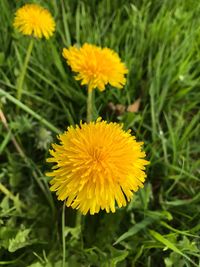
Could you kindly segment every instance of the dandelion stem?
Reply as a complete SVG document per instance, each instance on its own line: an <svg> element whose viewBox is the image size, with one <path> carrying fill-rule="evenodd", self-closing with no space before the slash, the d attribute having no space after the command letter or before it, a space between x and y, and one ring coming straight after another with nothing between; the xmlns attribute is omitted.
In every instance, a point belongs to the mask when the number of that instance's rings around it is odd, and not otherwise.
<svg viewBox="0 0 200 267"><path fill-rule="evenodd" d="M17 82L17 99L20 100L22 95L23 89L24 78L25 78L27 68L30 58L33 47L34 41L33 37L32 39L31 37L30 41L26 54L25 60L21 70L21 72Z"/></svg>
<svg viewBox="0 0 200 267"><path fill-rule="evenodd" d="M62 267L65 267L66 251L65 235L65 212L66 200L65 200L63 205L62 214L62 240L63 252L63 256Z"/></svg>
<svg viewBox="0 0 200 267"><path fill-rule="evenodd" d="M77 210L76 219L76 227L80 227L79 226L81 227L81 222L82 214L78 211Z"/></svg>
<svg viewBox="0 0 200 267"><path fill-rule="evenodd" d="M92 121L93 117L92 110L92 90L89 90L88 88L87 106L87 122L88 122Z"/></svg>
<svg viewBox="0 0 200 267"><path fill-rule="evenodd" d="M83 248L83 244L82 231L82 223L83 219L82 221L82 216L81 212L77 211L76 215L76 219L75 226L79 234L82 248Z"/></svg>

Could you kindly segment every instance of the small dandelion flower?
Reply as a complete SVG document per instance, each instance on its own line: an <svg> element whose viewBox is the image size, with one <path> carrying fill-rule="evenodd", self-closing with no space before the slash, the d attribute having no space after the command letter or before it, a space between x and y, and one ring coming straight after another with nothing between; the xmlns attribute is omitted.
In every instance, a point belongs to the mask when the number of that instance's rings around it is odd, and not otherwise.
<svg viewBox="0 0 200 267"><path fill-rule="evenodd" d="M70 126L67 131L59 136L60 144L54 144L50 153L52 157L48 159L48 162L54 162L57 164L50 173L46 174L54 178L51 181L51 191L56 191L59 200L66 200L66 205L79 210L84 215L88 213L93 214L98 213L101 209L107 212L115 212L115 208L116 202L119 207L125 206L127 202L131 200L133 193L143 186L146 175L144 171L148 162L143 158L147 155L141 150L142 142L136 142L135 138L130 133L130 131L126 132L122 129L122 125L115 123L108 123L100 118L95 122L85 123L75 127Z"/></svg>
<svg viewBox="0 0 200 267"><path fill-rule="evenodd" d="M52 37L54 30L55 32L55 22L52 16L48 10L36 4L26 4L20 8L16 11L15 16L14 22L13 24L15 28L25 35L32 35L37 38L41 38L44 37L48 40L51 35Z"/></svg>
<svg viewBox="0 0 200 267"><path fill-rule="evenodd" d="M117 53L112 50L108 48L102 48L86 43L80 48L78 48L75 46L69 47L69 49L64 48L62 53L63 57L67 60L67 62L71 67L72 71L78 73L75 80L81 80L81 85L88 85L88 89L89 91L93 89L97 88L101 91L105 90L105 85L109 84L117 88L121 89L127 80L124 76L128 71L124 63L122 63Z"/></svg>

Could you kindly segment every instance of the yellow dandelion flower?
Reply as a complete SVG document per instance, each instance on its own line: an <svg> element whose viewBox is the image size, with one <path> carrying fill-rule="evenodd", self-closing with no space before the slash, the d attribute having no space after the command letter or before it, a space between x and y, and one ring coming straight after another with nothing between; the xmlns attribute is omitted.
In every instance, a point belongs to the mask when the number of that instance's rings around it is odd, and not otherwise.
<svg viewBox="0 0 200 267"><path fill-rule="evenodd" d="M51 35L52 37L54 30L55 32L55 22L52 16L48 10L36 4L25 4L24 6L20 8L16 11L15 16L14 22L13 24L15 28L25 35L32 35L37 38L41 38L44 37L48 40Z"/></svg>
<svg viewBox="0 0 200 267"><path fill-rule="evenodd" d="M125 206L127 202L131 200L133 193L143 186L146 175L144 171L145 167L148 163L144 158L146 153L141 150L142 142L136 142L135 138L130 133L130 131L126 132L122 129L122 125L115 123L108 123L99 119L95 122L85 123L75 127L70 126L67 131L59 136L60 144L54 144L50 153L52 157L48 159L48 162L54 162L57 164L50 173L46 174L54 178L51 181L51 191L56 191L59 200L66 200L66 205L81 211L84 215L89 212L91 214L98 213L101 209L107 212L115 212L115 204L117 203L119 207Z"/></svg>
<svg viewBox="0 0 200 267"><path fill-rule="evenodd" d="M122 88L126 81L126 79L124 76L128 71L124 63L122 63L117 53L112 50L108 48L102 48L86 43L80 48L75 46L69 47L69 49L64 48L62 53L63 57L67 60L67 63L71 66L72 70L77 73L76 80L81 80L81 85L88 85L89 91L93 89L97 88L101 91L105 90L105 85L109 84L117 88Z"/></svg>

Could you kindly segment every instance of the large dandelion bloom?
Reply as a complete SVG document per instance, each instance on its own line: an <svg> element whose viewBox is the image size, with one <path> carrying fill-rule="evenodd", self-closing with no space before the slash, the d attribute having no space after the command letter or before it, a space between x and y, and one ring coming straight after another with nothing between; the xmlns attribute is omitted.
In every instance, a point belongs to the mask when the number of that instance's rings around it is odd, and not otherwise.
<svg viewBox="0 0 200 267"><path fill-rule="evenodd" d="M79 74L75 77L77 80L81 80L81 85L88 85L89 91L93 89L97 88L101 91L105 90L105 85L109 84L117 88L122 88L126 81L126 79L124 76L128 71L124 63L122 63L117 53L112 50L108 48L102 48L86 43L80 48L75 46L69 47L69 49L64 48L62 53L63 57L67 60L67 63L71 66L71 70Z"/></svg>
<svg viewBox="0 0 200 267"><path fill-rule="evenodd" d="M52 37L54 30L55 32L55 22L53 18L48 10L36 4L25 4L25 5L17 10L15 16L14 22L13 24L15 28L25 35L32 35L37 38L41 38L44 37L48 40L51 35Z"/></svg>
<svg viewBox="0 0 200 267"><path fill-rule="evenodd" d="M117 203L119 207L125 206L130 199L135 191L142 187L146 176L144 171L148 161L144 160L145 152L140 151L143 143L137 142L133 136L128 132L123 131L122 126L116 123L108 123L99 119L95 122L85 123L75 127L69 126L67 132L59 136L60 144L54 144L50 153L52 157L48 159L48 162L54 162L57 164L52 172L46 175L54 177L51 181L51 191L57 191L58 200L66 200L66 205L81 211L84 215L89 212L91 214L98 213L101 209L107 212L115 212L115 204Z"/></svg>

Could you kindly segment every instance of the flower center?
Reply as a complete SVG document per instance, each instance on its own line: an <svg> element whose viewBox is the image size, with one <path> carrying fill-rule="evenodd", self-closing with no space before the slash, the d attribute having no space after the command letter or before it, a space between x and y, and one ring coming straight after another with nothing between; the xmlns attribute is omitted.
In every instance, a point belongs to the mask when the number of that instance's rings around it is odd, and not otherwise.
<svg viewBox="0 0 200 267"><path fill-rule="evenodd" d="M38 26L39 22L38 24L38 19L33 13L32 16L30 16L29 20L31 25L34 26Z"/></svg>
<svg viewBox="0 0 200 267"><path fill-rule="evenodd" d="M103 147L99 146L100 147L93 147L89 153L95 163L99 163L100 162L105 158L105 154L103 150Z"/></svg>

